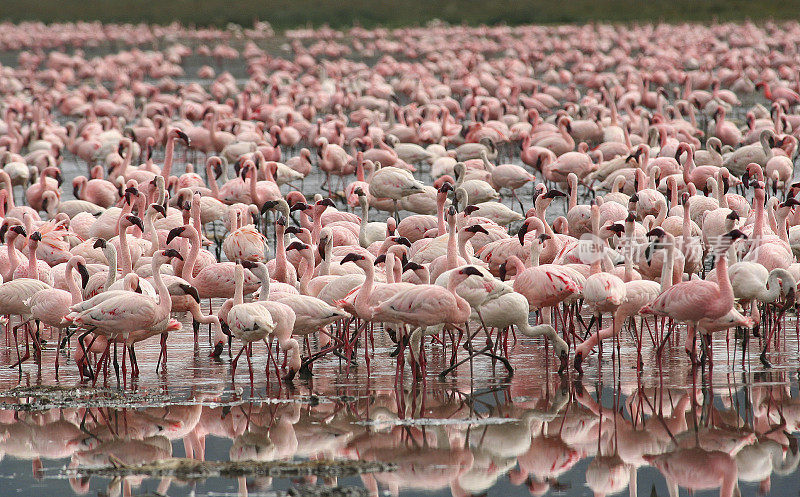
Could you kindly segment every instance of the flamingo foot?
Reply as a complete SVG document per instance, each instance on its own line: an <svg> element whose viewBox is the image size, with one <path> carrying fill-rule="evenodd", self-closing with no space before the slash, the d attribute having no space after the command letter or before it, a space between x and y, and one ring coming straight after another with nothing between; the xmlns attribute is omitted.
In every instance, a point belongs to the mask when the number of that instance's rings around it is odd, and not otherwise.
<svg viewBox="0 0 800 497"><path fill-rule="evenodd" d="M331 353L335 356L347 362L347 356L339 350L335 350ZM350 359L349 363L349 367L356 367L359 365L358 364L355 359Z"/></svg>
<svg viewBox="0 0 800 497"><path fill-rule="evenodd" d="M224 349L224 344L222 341L218 341L220 342L216 343L212 351L209 353L209 357L218 358L220 357Z"/></svg>
<svg viewBox="0 0 800 497"><path fill-rule="evenodd" d="M578 374L582 376L584 372L582 366L583 359L583 355L582 352L577 352L575 356L573 365Z"/></svg>
<svg viewBox="0 0 800 497"><path fill-rule="evenodd" d="M309 361L309 358L303 358L300 368L298 372L301 378L306 379L310 379L313 375L311 367L311 361Z"/></svg>
<svg viewBox="0 0 800 497"><path fill-rule="evenodd" d="M769 369L773 368L771 363L767 358L766 353L766 349L762 351L759 357L759 358L762 364L765 368Z"/></svg>
<svg viewBox="0 0 800 497"><path fill-rule="evenodd" d="M569 360L568 354L566 351L562 351L562 352L560 356L560 366L558 372L558 373L561 377L567 369Z"/></svg>
<svg viewBox="0 0 800 497"><path fill-rule="evenodd" d="M399 342L398 340L397 346L394 351L393 351L388 355L391 357L397 357L405 346L407 346L409 342L409 339L407 335L402 337L402 338Z"/></svg>

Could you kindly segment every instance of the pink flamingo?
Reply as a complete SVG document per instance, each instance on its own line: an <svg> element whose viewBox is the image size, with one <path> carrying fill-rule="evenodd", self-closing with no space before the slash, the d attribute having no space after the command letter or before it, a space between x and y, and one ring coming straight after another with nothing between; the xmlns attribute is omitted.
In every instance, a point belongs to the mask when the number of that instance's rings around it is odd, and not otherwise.
<svg viewBox="0 0 800 497"><path fill-rule="evenodd" d="M68 262L66 268L66 284L68 291L52 288L41 290L32 295L28 303L31 317L38 323L42 323L58 330L58 337L57 344L61 343L62 330L70 324L66 317L70 312L70 307L84 299L73 278L73 270L77 270L80 274L83 288L85 288L89 278L89 273L87 269L85 260L82 256L74 255ZM55 367L56 378L58 377L59 361L60 354L56 354Z"/></svg>
<svg viewBox="0 0 800 497"><path fill-rule="evenodd" d="M663 292L651 303L642 308L641 313L669 317L680 322L686 322L689 327L685 347L685 351L695 365L695 333L699 321L703 319L716 319L726 315L734 306L734 295L727 269L727 258L725 253L731 244L740 238L747 238L740 230L733 230L723 236L717 255L717 279L718 283L705 280L693 280L677 283Z"/></svg>

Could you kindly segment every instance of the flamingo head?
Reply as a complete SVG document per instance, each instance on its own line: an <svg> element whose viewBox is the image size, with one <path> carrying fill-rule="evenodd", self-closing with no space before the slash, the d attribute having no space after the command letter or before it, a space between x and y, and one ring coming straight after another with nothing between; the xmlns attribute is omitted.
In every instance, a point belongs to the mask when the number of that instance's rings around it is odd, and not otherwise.
<svg viewBox="0 0 800 497"><path fill-rule="evenodd" d="M612 232L618 236L621 236L624 231L624 225L618 223L614 223L606 227L606 229Z"/></svg>
<svg viewBox="0 0 800 497"><path fill-rule="evenodd" d="M373 265L376 265L387 262L386 261L386 254L380 254L375 260Z"/></svg>
<svg viewBox="0 0 800 497"><path fill-rule="evenodd" d="M528 221L526 220L520 227L518 232L517 234L520 244L520 245L524 245L524 239L526 234L527 234L529 227Z"/></svg>
<svg viewBox="0 0 800 497"><path fill-rule="evenodd" d="M76 263L76 268L81 277L82 288L85 289L89 281L90 276L87 268L85 264L81 262Z"/></svg>
<svg viewBox="0 0 800 497"><path fill-rule="evenodd" d="M560 197L566 197L567 195L559 190L551 189L546 192L543 196L543 198L550 199L554 199Z"/></svg>
<svg viewBox="0 0 800 497"><path fill-rule="evenodd" d="M179 252L175 249L168 249L162 252L165 257L172 258L176 258L182 261L184 260L184 259Z"/></svg>
<svg viewBox="0 0 800 497"><path fill-rule="evenodd" d="M789 197L784 203L780 204L781 207L793 207L799 205L800 205L800 201L799 201L793 197Z"/></svg>
<svg viewBox="0 0 800 497"><path fill-rule="evenodd" d="M403 272L409 271L415 271L420 270L425 268L421 265L417 263L413 262L407 262L403 267Z"/></svg>
<svg viewBox="0 0 800 497"><path fill-rule="evenodd" d="M99 248L103 249L106 248L107 244L106 240L102 239L103 238L99 238L93 243L93 248Z"/></svg>
<svg viewBox="0 0 800 497"><path fill-rule="evenodd" d="M267 200L261 207L260 211L262 215L266 213L268 211L273 209L278 205L278 201L276 200Z"/></svg>
<svg viewBox="0 0 800 497"><path fill-rule="evenodd" d="M340 262L340 266L348 262L356 262L366 260L366 257L362 255L356 253L350 252L352 253L348 253Z"/></svg>
<svg viewBox="0 0 800 497"><path fill-rule="evenodd" d="M124 190L124 194L126 203L131 203L131 197L138 197L139 193L138 189L134 186L130 186Z"/></svg>
<svg viewBox="0 0 800 497"><path fill-rule="evenodd" d="M460 274L468 276L481 276L482 274L478 269L472 266L467 266L458 271L459 275Z"/></svg>
<svg viewBox="0 0 800 497"><path fill-rule="evenodd" d="M403 245L410 248L411 244L409 240L405 237L401 236L398 236L393 239L396 244Z"/></svg>
<svg viewBox="0 0 800 497"><path fill-rule="evenodd" d="M31 234L29 239L33 241L40 242L42 239L41 233L38 231L36 231Z"/></svg>
<svg viewBox="0 0 800 497"><path fill-rule="evenodd" d="M21 225L10 226L8 223L4 223L0 228L0 242L5 243L5 236L9 230L13 231L23 236L27 236L25 230Z"/></svg>
<svg viewBox="0 0 800 497"><path fill-rule="evenodd" d="M483 226L476 224L463 229L466 231L474 234L481 233L489 235L489 233Z"/></svg>
<svg viewBox="0 0 800 497"><path fill-rule="evenodd" d="M129 214L125 217L130 226L135 226L139 228L140 230L144 231L144 227L142 219L135 215Z"/></svg>
<svg viewBox="0 0 800 497"><path fill-rule="evenodd" d="M309 205L304 202L297 202L291 206L290 211L293 212L300 210L304 211L312 208Z"/></svg>
<svg viewBox="0 0 800 497"><path fill-rule="evenodd" d="M198 290L194 286L184 283L180 283L179 287L185 294L191 296L199 305L200 299Z"/></svg>
<svg viewBox="0 0 800 497"><path fill-rule="evenodd" d="M741 231L737 229L734 229L722 236L724 236L724 237L734 241L738 239L746 239L748 238L746 234L745 234Z"/></svg>
<svg viewBox="0 0 800 497"><path fill-rule="evenodd" d="M167 245L168 244L175 238L180 236L184 236L184 233L187 227L185 226L180 226L174 228L169 231L166 241Z"/></svg>
<svg viewBox="0 0 800 497"><path fill-rule="evenodd" d="M303 251L308 250L310 249L309 245L307 245L299 241L295 241L290 244L290 245L286 247L286 251L294 250Z"/></svg>
<svg viewBox="0 0 800 497"><path fill-rule="evenodd" d="M174 132L175 132L176 137L183 141L186 146L189 146L191 141L187 134L181 130L176 128L175 128Z"/></svg>

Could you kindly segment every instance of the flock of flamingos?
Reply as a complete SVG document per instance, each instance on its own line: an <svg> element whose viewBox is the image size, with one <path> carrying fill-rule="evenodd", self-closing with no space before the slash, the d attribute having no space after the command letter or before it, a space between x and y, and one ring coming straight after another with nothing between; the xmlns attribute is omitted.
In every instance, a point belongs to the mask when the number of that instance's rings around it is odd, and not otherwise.
<svg viewBox="0 0 800 497"><path fill-rule="evenodd" d="M770 347L786 339L785 314L793 309L800 270L800 211L793 179L800 124L796 49L778 34L796 35L797 26L723 25L697 31L693 28L418 28L394 33L353 28L346 36L328 29L291 31L276 55L253 42L270 35L262 25L243 32L176 31L188 45L150 31L151 44L166 43L160 50L124 49L94 57L83 50L124 39L147 41L144 27L10 26L0 39L5 50L17 49L16 65L2 67L1 194L0 308L21 369L29 358L57 369L40 361L43 337L70 354L82 377L95 382L112 365L124 384L139 371L134 348L140 341L161 339L159 364L166 364L170 348L184 346L178 313L191 313L196 344L201 324L208 324L213 356L235 343L232 374L244 354L253 384L251 357L263 341L281 382L312 374L314 362L337 356L347 368L390 359L374 353L374 335L386 333L395 344L397 375L426 380L426 350L435 345L451 355L446 374L479 354L512 369L508 338L543 336L565 372L572 366L579 375L603 345L629 341L641 350L683 347L693 365L713 364L712 336L726 335L747 360L749 337L758 337L761 362L769 368ZM73 159L87 168L64 188L60 165ZM181 63L196 55L209 61L189 80ZM243 58L247 79L213 69ZM309 175L320 192L302 193Z"/></svg>
<svg viewBox="0 0 800 497"><path fill-rule="evenodd" d="M0 305L11 368L74 369L88 385L115 375L123 391L140 370L135 351L141 342L160 343L157 369L177 350L202 346L214 357L229 355L232 378L243 355L254 390L253 356L266 363L266 377L289 387L325 365L369 372L378 361L395 368L395 383L425 384L432 372L444 377L477 357L512 375L518 341L545 353L564 378L600 371L603 353L618 360L622 345L636 351L635 369L660 368L662 354L687 354L692 372L714 367L714 338L728 370L747 364L796 363L795 299L800 273L800 184L794 181L800 131L800 24L762 24L519 27L295 30L276 37L266 24L226 30L79 23L47 26L33 23L0 28L0 184ZM307 419L297 404L246 412L247 420L199 406L122 413L127 430L146 426L185 440L187 456L202 455L206 433L232 437L238 459L284 457L279 440L294 440L286 452L295 456L302 426L320 440L356 456L394 459L402 466L394 481L364 477L369 488L449 485L456 497L479 493L517 463L511 478L539 496L588 453L596 456L586 481L600 496L634 485L638 466L656 465L671 483L733 495L744 472L768 492L770 471L792 472L797 464L797 403L783 386L752 393L751 432L698 431L686 417L697 401L697 391L657 392L656 408L645 394L629 396L630 420L579 389L573 395L581 405L561 413L567 399L548 392L528 406L496 403L496 415L518 420L473 431L473 451L464 448L464 433L397 428L382 438L360 438L364 426L349 424L348 439L334 428L320 436L315 420L339 418L329 412ZM20 414L1 411L0 454L32 451L39 433L62 433L65 453L80 451L92 462L109 459L102 432L111 425L101 409L70 413L62 410L19 429ZM424 412L475 413L463 400L433 398ZM703 419L720 425L732 418L718 405L706 405ZM395 400L387 401L383 417L404 417ZM434 350L446 369L429 372L427 358ZM147 447L147 457L172 454L157 444ZM258 427L272 436L266 449L257 442ZM602 439L614 447L613 456L596 453ZM410 437L417 448L388 449ZM421 464L450 468L421 475Z"/></svg>

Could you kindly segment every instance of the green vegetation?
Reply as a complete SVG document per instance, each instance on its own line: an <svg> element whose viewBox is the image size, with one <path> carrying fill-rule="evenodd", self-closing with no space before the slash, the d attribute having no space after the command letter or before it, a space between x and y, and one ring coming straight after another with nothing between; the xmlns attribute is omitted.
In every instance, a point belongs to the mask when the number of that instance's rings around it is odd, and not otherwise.
<svg viewBox="0 0 800 497"><path fill-rule="evenodd" d="M693 21L764 19L784 20L800 18L800 0L679 0L646 2L642 0L578 0L564 1L542 0L440 0L170 0L157 2L146 0L0 0L0 19L15 21L34 20L53 22L84 20L99 20L105 22L143 22L166 24L176 20L188 25L225 25L228 21L250 26L255 19L269 21L277 30L300 26L328 24L336 28L358 24L369 27L379 25L394 26L423 24L432 19L440 19L450 23L484 24L565 23L581 23L597 21L666 21L670 22Z"/></svg>

